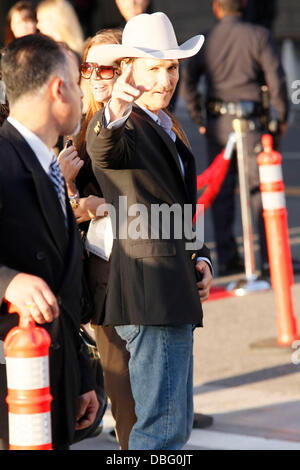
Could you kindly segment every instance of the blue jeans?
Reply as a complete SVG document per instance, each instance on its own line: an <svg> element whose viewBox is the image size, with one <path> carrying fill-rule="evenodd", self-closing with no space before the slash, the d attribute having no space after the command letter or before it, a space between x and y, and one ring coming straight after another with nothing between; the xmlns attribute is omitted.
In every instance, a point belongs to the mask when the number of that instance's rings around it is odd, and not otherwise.
<svg viewBox="0 0 300 470"><path fill-rule="evenodd" d="M132 429L129 440L129 450L177 450L182 448L189 438L192 429L193 419L193 325L165 326L153 326L125 325L114 327L120 337L126 341L126 346L130 354L129 367L130 379L133 396L135 403L135 411L137 420Z"/></svg>

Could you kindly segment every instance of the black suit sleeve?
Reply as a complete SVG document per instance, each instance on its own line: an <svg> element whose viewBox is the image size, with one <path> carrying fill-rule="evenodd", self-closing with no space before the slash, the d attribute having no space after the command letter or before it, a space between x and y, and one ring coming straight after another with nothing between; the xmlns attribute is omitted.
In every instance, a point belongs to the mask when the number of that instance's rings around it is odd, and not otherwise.
<svg viewBox="0 0 300 470"><path fill-rule="evenodd" d="M79 365L81 376L81 383L80 390L79 394L81 395L90 391L95 390L96 386L95 375L90 364L90 362L86 351L82 348L81 348L79 352Z"/></svg>
<svg viewBox="0 0 300 470"><path fill-rule="evenodd" d="M17 270L10 268L2 263L1 256L0 258L0 308L3 301L5 293L6 290L11 281L15 276L18 272ZM0 215L3 206L1 190L0 193Z"/></svg>
<svg viewBox="0 0 300 470"><path fill-rule="evenodd" d="M203 257L208 258L211 262L210 252L209 248L204 244L203 243L203 247L197 251L197 256L199 257Z"/></svg>
<svg viewBox="0 0 300 470"><path fill-rule="evenodd" d="M20 272L16 270L0 264L0 306L3 301L6 289L12 280L12 279Z"/></svg>

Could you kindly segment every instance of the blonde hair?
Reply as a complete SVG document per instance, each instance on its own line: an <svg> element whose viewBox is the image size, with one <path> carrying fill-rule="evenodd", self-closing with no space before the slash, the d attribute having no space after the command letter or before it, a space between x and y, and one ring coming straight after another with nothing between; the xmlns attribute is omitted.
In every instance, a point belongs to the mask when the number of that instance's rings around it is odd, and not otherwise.
<svg viewBox="0 0 300 470"><path fill-rule="evenodd" d="M88 40L84 51L83 58L83 62L85 62L89 51L92 47L96 45L107 44L120 44L122 40L122 29L115 29L106 29L98 31L95 36L94 36ZM86 97L86 116L81 129L80 133L78 137L77 145L79 150L85 142L86 134L86 130L91 119L96 112L103 107L103 103L97 102L94 97L93 93L91 91L89 86L85 87Z"/></svg>
<svg viewBox="0 0 300 470"><path fill-rule="evenodd" d="M41 32L50 36L57 41L65 42L70 48L81 56L82 56L84 44L84 37L82 29L75 10L69 2L65 0L42 0L37 7L37 15L38 21L44 16L51 24L51 31L41 31Z"/></svg>

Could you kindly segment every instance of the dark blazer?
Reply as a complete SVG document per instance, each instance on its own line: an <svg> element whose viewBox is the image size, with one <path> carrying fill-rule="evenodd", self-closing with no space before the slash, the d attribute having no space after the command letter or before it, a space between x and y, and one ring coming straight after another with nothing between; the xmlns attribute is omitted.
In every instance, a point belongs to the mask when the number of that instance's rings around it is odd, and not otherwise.
<svg viewBox="0 0 300 470"><path fill-rule="evenodd" d="M52 410L53 442L63 444L72 442L79 394L92 389L93 385L84 373L86 364L79 350L78 334L80 323L82 296L82 247L73 213L67 201L69 231L65 227L64 216L52 183L29 146L16 129L7 120L0 130L0 298L1 305L0 324L0 338L4 339L8 331L18 323L18 315L7 314L7 305L3 300L6 288L17 272L24 272L39 276L45 280L56 295L60 308L59 319L43 327L49 331L52 341L50 349L50 384L53 397ZM0 436L5 438L6 428L5 423L1 419ZM2 416L7 410L2 400ZM2 366L1 371L5 373Z"/></svg>
<svg viewBox="0 0 300 470"><path fill-rule="evenodd" d="M87 150L91 158L94 171L107 203L112 204L116 209L116 236L113 246L105 313L102 324L141 324L145 325L202 324L202 310L196 285L194 264L197 255L209 257L209 251L205 246L196 254L185 249L185 239L177 239L174 228L174 222L170 224L170 239L163 239L163 227L160 222L156 228L156 239L151 238L151 218L148 222L148 239L122 238L118 218L120 196L127 196L128 209L134 204L143 204L151 215L151 206L165 204L169 207L176 203L182 208L186 204L192 205L194 212L196 199L196 173L194 157L184 144L177 138L177 146L163 129L158 125L142 110L135 106L127 122L120 129L110 130L103 127L103 110L99 111L90 122L87 132ZM186 177L184 179L179 165L178 151L184 163ZM127 216L127 227L136 217Z"/></svg>

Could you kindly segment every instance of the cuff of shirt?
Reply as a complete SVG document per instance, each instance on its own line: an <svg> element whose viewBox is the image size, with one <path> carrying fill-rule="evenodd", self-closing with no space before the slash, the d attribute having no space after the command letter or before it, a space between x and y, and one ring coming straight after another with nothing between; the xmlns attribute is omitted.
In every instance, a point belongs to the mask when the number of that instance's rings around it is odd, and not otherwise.
<svg viewBox="0 0 300 470"><path fill-rule="evenodd" d="M132 110L132 105L130 104L128 105L127 110L123 117L114 121L110 122L111 120L109 106L110 100L106 105L104 111L104 127L108 129L113 129L121 127L126 121L130 115Z"/></svg>
<svg viewBox="0 0 300 470"><path fill-rule="evenodd" d="M197 262L202 260L206 262L207 262L207 263L209 266L211 270L212 276L214 276L214 272L211 261L208 258L204 257L198 257L197 260Z"/></svg>

